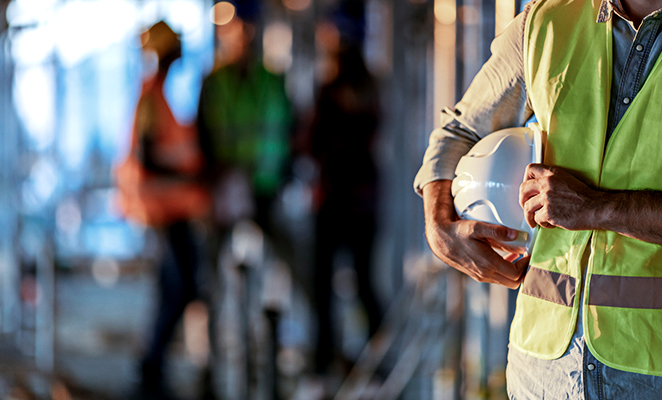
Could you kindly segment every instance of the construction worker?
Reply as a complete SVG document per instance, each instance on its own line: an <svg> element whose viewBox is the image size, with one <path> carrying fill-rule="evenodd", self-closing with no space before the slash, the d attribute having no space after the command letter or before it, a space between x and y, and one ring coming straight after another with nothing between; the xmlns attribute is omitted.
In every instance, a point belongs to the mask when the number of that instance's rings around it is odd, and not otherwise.
<svg viewBox="0 0 662 400"><path fill-rule="evenodd" d="M334 255L345 246L351 255L357 276L358 293L367 312L369 336L375 335L383 314L372 283L373 262L372 249L377 230L378 188L378 172L372 153L380 117L378 89L374 77L367 71L359 46L347 45L337 55L338 73L335 79L322 87L316 103L315 114L311 129L311 153L318 163L320 170L320 182L318 186L315 239L315 302L318 326L316 353L316 373L327 374L340 347L334 335L337 331L332 312L332 283Z"/></svg>
<svg viewBox="0 0 662 400"><path fill-rule="evenodd" d="M155 53L158 59L158 71L144 82L136 113L130 153L117 170L117 181L119 192L118 203L125 216L129 219L154 228L163 235L165 246L160 267L160 301L155 326L148 349L142 360L141 397L153 399L169 398L163 384L163 364L165 352L177 322L182 315L186 305L196 297L196 274L198 259L195 241L189 223L190 219L205 217L209 212L211 201L206 187L198 182L198 176L205 164L194 129L179 124L175 119L163 95L163 87L170 66L181 54L181 46L178 37L166 23L162 21L157 23L142 35L143 51Z"/></svg>
<svg viewBox="0 0 662 400"><path fill-rule="evenodd" d="M274 239L272 219L272 210L278 191L283 183L285 167L289 159L289 146L292 115L283 77L274 74L267 70L254 52L256 29L254 22L259 16L259 2L251 0L233 1L236 12L229 23L215 27L219 45L217 65L203 83L200 99L197 123L201 146L207 160L206 169L208 177L216 188L216 203L230 203L222 198L230 197L228 191L232 191L232 185L226 185L228 176L244 176L252 193L247 201L252 203L252 218ZM226 225L233 222L233 218L225 215L229 210L217 207L216 212L217 221Z"/></svg>
<svg viewBox="0 0 662 400"><path fill-rule="evenodd" d="M658 277L662 275L662 164L659 156L662 145L662 126L659 117L662 101L662 70L660 66L662 1L612 0L540 0L532 2L492 44L492 55L455 108L442 110L441 128L434 131L414 186L424 201L427 239L432 251L446 263L477 280L520 289L511 332L507 375L510 399L659 399L662 386L662 287ZM547 135L543 164L528 165L520 190L520 203L529 225L541 226L530 255L511 265L491 248L498 241L514 241L518 232L501 226L456 218L451 195L451 181L456 163L479 138L502 128L523 125L534 113Z"/></svg>

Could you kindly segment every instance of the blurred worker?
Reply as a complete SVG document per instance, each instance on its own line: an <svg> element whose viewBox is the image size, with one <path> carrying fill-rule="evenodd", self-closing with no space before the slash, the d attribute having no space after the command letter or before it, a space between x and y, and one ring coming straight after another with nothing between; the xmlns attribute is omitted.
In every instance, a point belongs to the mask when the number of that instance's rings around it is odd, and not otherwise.
<svg viewBox="0 0 662 400"><path fill-rule="evenodd" d="M221 224L229 224L238 218L237 214L228 216L229 209L241 208L242 204L232 204L231 198L241 189L227 182L237 182L236 176L244 176L250 193L243 202L252 202L250 206L244 204L245 216L251 216L267 233L272 233L271 212L275 198L284 178L284 171L289 155L291 115L290 104L285 92L284 79L268 71L254 53L254 41L256 29L252 22L258 15L258 1L233 1L235 9L234 17L227 23L215 26L219 48L215 70L204 80L199 103L198 126L201 145L207 161L207 172L216 187L216 217Z"/></svg>
<svg viewBox="0 0 662 400"><path fill-rule="evenodd" d="M326 373L338 346L333 339L334 328L332 313L332 272L334 254L344 245L352 255L358 280L358 292L368 314L370 335L376 333L382 313L371 282L373 241L375 237L378 196L377 184L378 176L372 152L379 119L379 100L376 82L367 70L359 46L351 45L343 48L337 56L337 77L322 87L317 101L311 132L311 148L313 157L318 161L321 176L317 199L319 208L316 216L315 297L318 321L318 331L316 369L318 373Z"/></svg>
<svg viewBox="0 0 662 400"><path fill-rule="evenodd" d="M158 60L158 69L155 75L145 80L137 108L130 152L127 158L117 171L117 180L120 191L119 204L127 218L158 229L163 235L166 244L160 267L160 299L157 318L149 347L142 361L142 392L144 398L168 398L163 385L163 361L167 345L171 338L176 324L182 315L186 305L196 297L196 273L198 259L195 242L189 224L190 219L206 216L211 202L207 189L196 180L204 165L203 156L199 150L195 130L177 123L164 97L163 86L170 66L181 54L181 45L178 37L164 21L157 23L142 35L143 51L156 53Z"/></svg>

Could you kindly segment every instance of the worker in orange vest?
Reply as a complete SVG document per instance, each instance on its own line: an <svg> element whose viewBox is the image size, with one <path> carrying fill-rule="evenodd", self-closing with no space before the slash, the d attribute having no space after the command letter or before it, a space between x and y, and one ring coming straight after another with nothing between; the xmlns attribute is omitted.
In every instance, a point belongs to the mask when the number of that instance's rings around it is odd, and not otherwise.
<svg viewBox="0 0 662 400"><path fill-rule="evenodd" d="M207 188L195 180L205 163L198 145L197 134L194 127L180 125L175 119L167 103L163 93L163 86L170 66L181 54L181 47L178 37L162 20L142 35L143 51L156 53L158 57L158 72L144 82L136 113L130 153L117 170L117 182L120 190L119 203L120 208L126 217L149 226L164 226L176 221L205 216L209 211L211 202Z"/></svg>
<svg viewBox="0 0 662 400"><path fill-rule="evenodd" d="M164 97L163 86L170 66L181 54L181 45L178 37L166 23L161 20L142 35L143 51L156 53L158 60L158 71L144 82L136 113L130 152L128 156L116 171L117 184L119 189L118 203L120 209L128 219L157 229L164 237L165 246L160 267L160 301L155 326L148 349L142 360L141 398L160 399L169 398L163 384L163 364L166 347L187 304L196 298L198 294L196 278L199 256L189 222L193 219L206 216L210 212L211 198L206 186L198 179L205 162L198 144L197 134L194 128L180 125L175 119Z"/></svg>

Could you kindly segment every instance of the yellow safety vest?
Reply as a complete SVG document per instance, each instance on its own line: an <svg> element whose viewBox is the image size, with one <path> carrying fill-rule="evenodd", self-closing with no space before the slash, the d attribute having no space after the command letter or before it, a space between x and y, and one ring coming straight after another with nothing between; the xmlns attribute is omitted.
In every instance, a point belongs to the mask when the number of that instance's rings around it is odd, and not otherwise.
<svg viewBox="0 0 662 400"><path fill-rule="evenodd" d="M604 189L641 190L662 190L662 72L659 59L606 144L606 135L612 68L612 22L596 23L600 0L548 0L534 3L526 22L524 41L524 64L526 85L534 111L543 129L548 132L548 143L545 152L545 164L563 167L588 184ZM588 346L597 359L609 366L621 370L662 376L662 246L626 237L610 231L571 231L555 228L540 230L533 249L530 269L522 284L510 336L512 345L524 352L542 359L555 359L565 353L576 327L580 301L584 301L583 325ZM585 281L582 272L582 256L588 245L590 250Z"/></svg>

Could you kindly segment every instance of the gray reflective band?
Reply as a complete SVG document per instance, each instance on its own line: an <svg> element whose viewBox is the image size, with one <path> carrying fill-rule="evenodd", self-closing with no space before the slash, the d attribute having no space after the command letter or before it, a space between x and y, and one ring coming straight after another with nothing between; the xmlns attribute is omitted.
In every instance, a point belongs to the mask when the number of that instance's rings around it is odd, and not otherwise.
<svg viewBox="0 0 662 400"><path fill-rule="evenodd" d="M632 277L600 275L593 274L590 279L589 305L614 307L640 309L662 309L662 278L650 277Z"/></svg>
<svg viewBox="0 0 662 400"><path fill-rule="evenodd" d="M555 272L539 269L532 266L528 271L522 285L521 293L537 298L549 301L560 305L569 306L573 305L575 294L575 280L572 276Z"/></svg>

